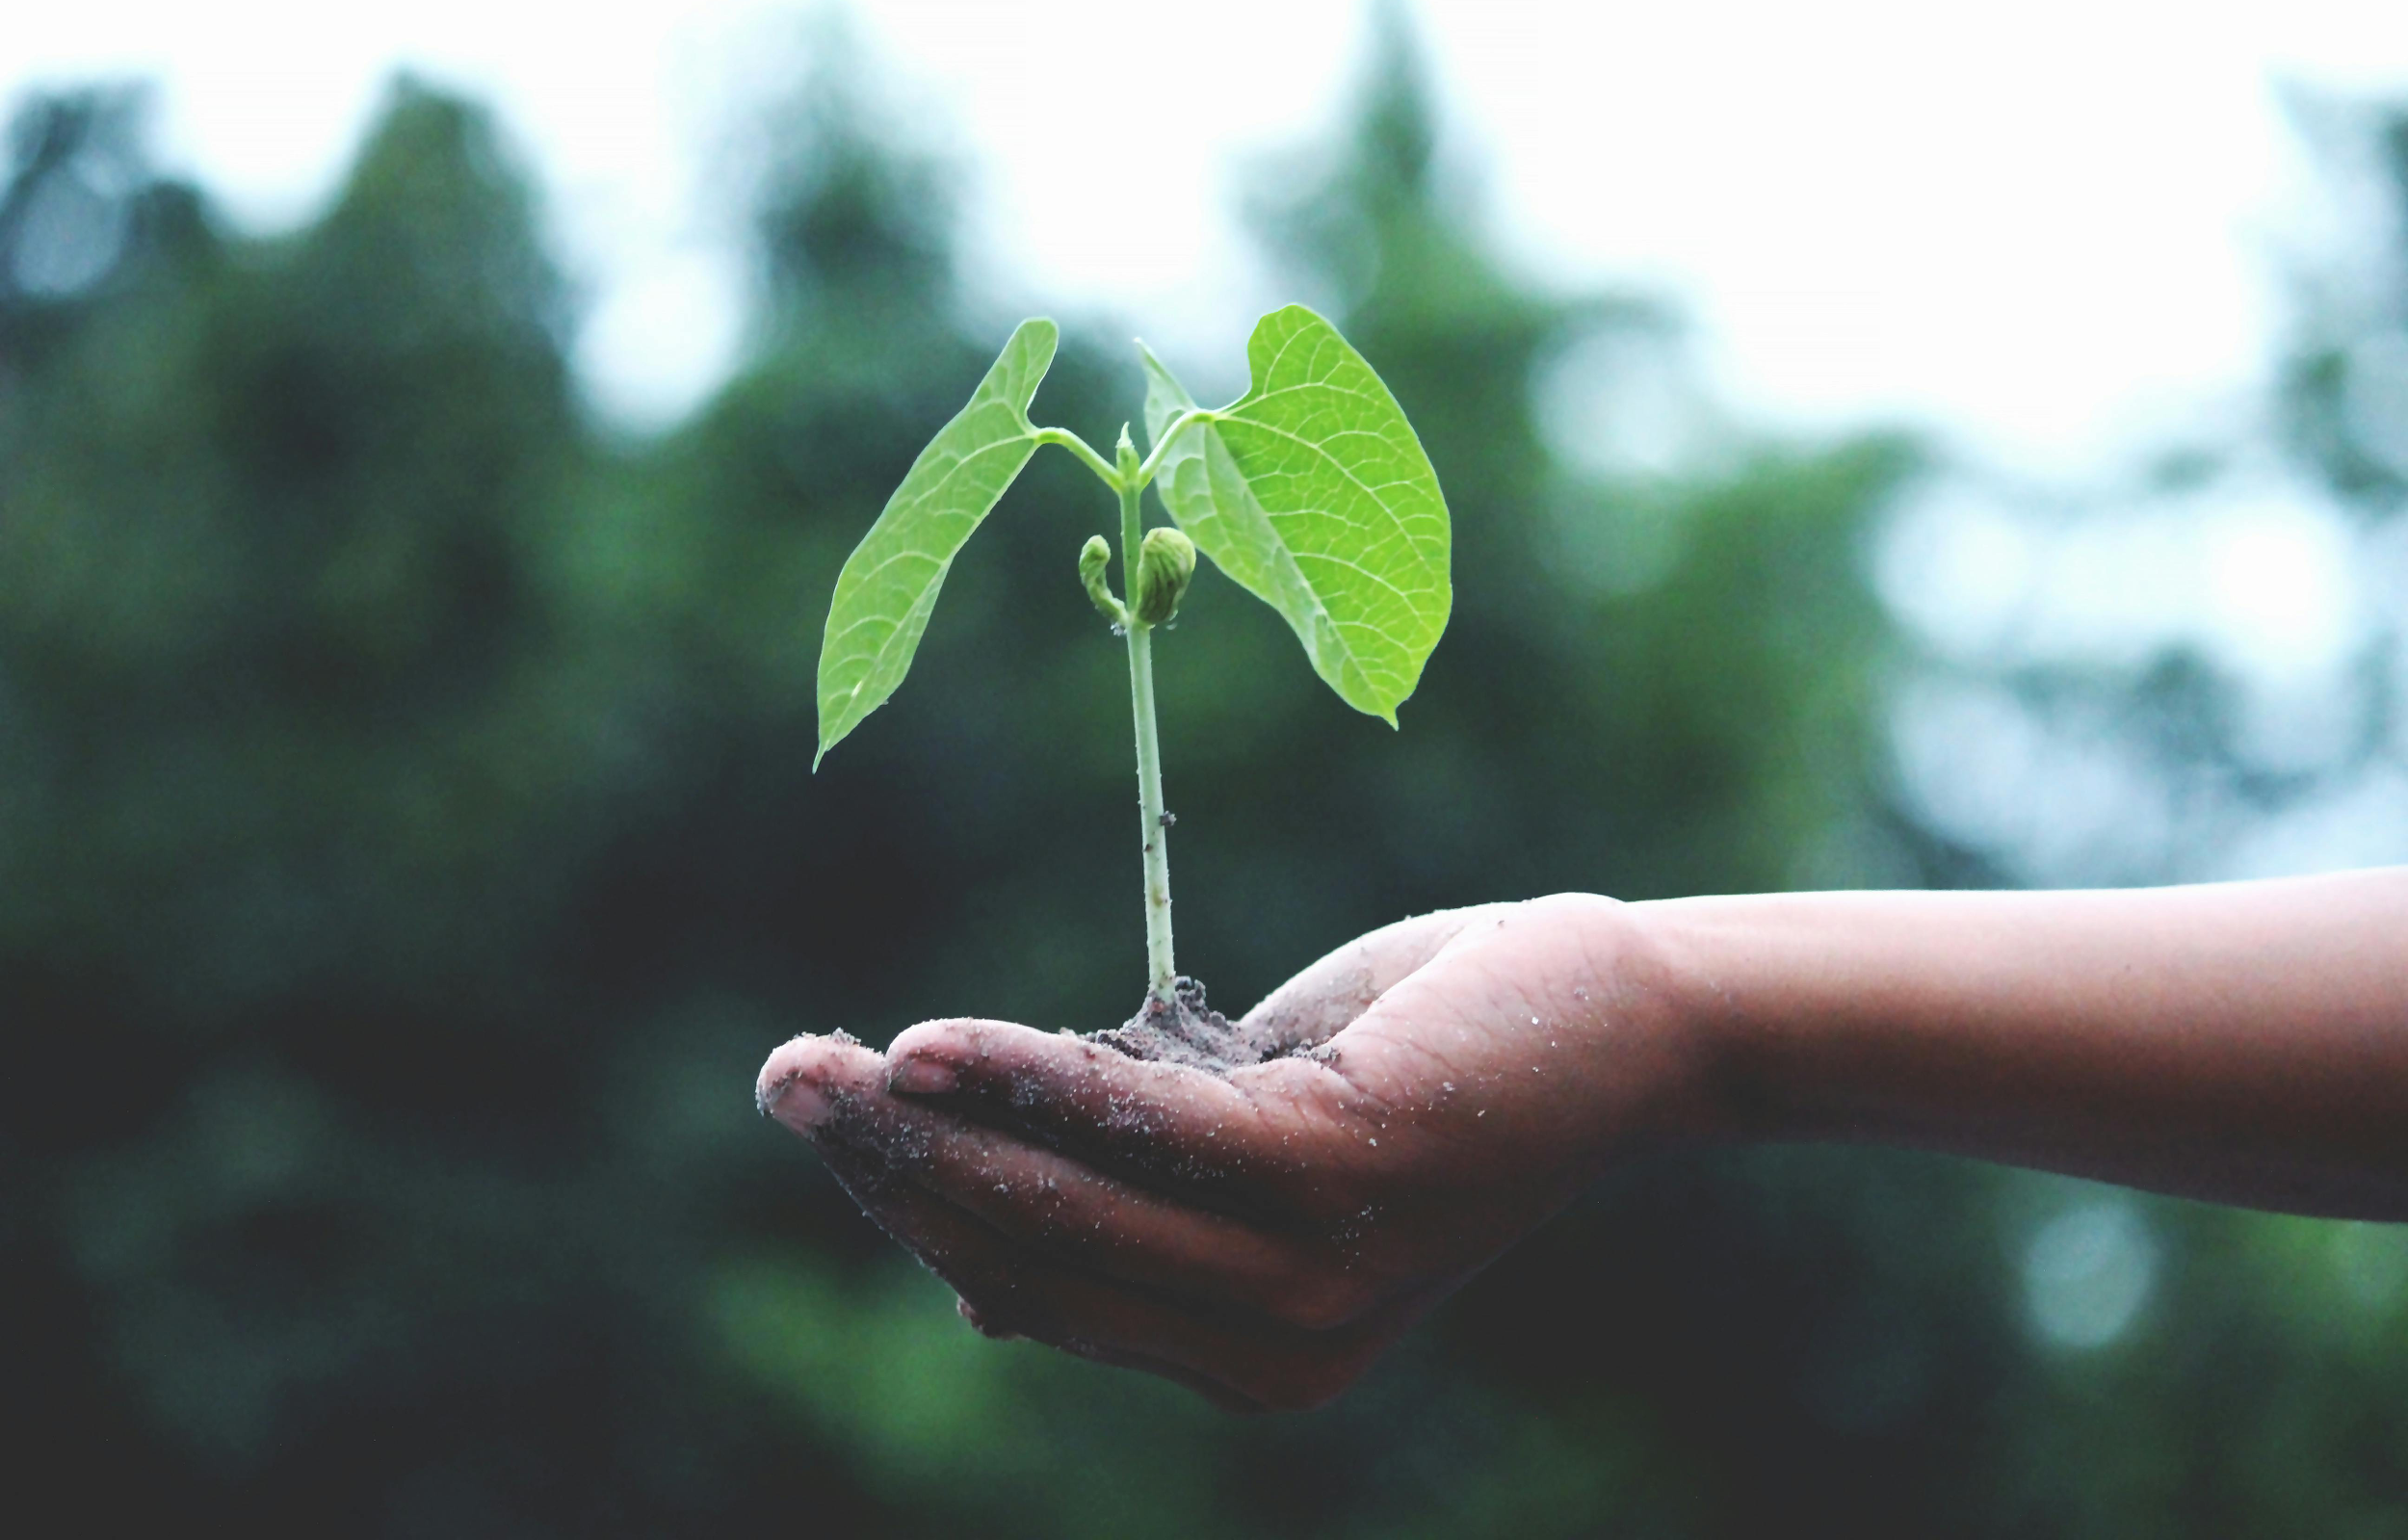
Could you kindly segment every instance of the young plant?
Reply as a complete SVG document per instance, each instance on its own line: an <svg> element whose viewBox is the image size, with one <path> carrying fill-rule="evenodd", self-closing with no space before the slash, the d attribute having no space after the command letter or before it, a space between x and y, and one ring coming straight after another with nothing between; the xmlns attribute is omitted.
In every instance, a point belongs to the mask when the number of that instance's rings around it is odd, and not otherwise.
<svg viewBox="0 0 2408 1540"><path fill-rule="evenodd" d="M1261 318L1247 346L1252 388L1226 407L1203 410L1142 344L1149 452L1140 459L1124 426L1111 461L1066 429L1034 427L1027 410L1058 347L1058 327L1043 318L1021 323L965 407L923 450L837 579L818 671L819 760L889 697L903 678L954 558L1041 445L1060 445L1086 465L1118 499L1124 601L1106 582L1112 552L1101 535L1086 540L1077 566L1090 600L1127 642L1139 775L1149 976L1146 1013L1177 1008L1165 809L1152 682L1152 633L1175 614L1201 553L1289 621L1318 674L1348 704L1397 726L1395 709L1410 694L1450 613L1450 520L1434 472L1404 414L1366 360L1319 314L1292 305ZM1176 526L1145 530L1139 495L1151 483Z"/></svg>

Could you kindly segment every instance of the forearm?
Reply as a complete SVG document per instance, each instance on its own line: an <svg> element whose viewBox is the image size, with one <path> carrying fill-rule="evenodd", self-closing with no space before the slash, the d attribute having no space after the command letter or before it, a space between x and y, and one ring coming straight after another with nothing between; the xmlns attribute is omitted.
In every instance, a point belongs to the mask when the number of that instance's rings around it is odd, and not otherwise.
<svg viewBox="0 0 2408 1540"><path fill-rule="evenodd" d="M1709 1040L1732 1132L1744 1138L1876 1142L1970 1155L2221 1201L2306 1213L2408 1219L2408 869L2271 882L2090 893L1826 894L1678 901L1634 906L1667 966L1676 1009Z"/></svg>

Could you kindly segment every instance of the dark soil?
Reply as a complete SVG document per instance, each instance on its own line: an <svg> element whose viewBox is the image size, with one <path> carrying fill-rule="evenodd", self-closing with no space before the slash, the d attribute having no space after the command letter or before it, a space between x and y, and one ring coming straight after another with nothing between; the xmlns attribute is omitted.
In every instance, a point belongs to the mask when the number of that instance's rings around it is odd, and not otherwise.
<svg viewBox="0 0 2408 1540"><path fill-rule="evenodd" d="M1149 995L1138 1013L1121 1027L1095 1033L1092 1040L1137 1059L1179 1064L1226 1077L1231 1071L1296 1052L1295 1046L1269 1028L1234 1023L1208 1005L1203 984L1184 976L1177 980L1173 1001L1166 1004Z"/></svg>

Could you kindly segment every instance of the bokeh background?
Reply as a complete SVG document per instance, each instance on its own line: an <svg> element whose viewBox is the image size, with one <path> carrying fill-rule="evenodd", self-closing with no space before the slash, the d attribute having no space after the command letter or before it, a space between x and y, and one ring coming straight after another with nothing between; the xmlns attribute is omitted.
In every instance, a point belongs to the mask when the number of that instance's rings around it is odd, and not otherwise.
<svg viewBox="0 0 2408 1540"><path fill-rule="evenodd" d="M618 305L563 232L563 195L484 91L396 75L324 196L272 218L233 209L162 145L156 92L128 78L13 80L0 235L0 1343L10 1502L96 1533L1078 1535L2408 1535L2408 1233L2216 1210L1936 1158L1812 1148L1670 1156L1621 1172L1483 1276L1332 1411L1233 1422L1166 1387L970 1333L792 1139L753 1118L751 1073L784 1035L967 1011L1089 1028L1124 1016L1142 981L1122 662L1076 588L1072 555L1111 512L1067 457L1041 456L957 564L909 684L813 777L812 666L835 567L1020 314L1045 303L1066 326L1037 414L1106 443L1140 396L1125 314L989 257L994 166L863 27L830 15L784 26L724 96L704 220L741 274L739 324L714 343L704 307ZM1175 197L1141 184L1171 121L1114 122L1043 149L1127 221L1235 209L1236 274L1133 303L1203 394L1240 386L1244 304L1298 296L1326 309L1382 372L1422 431L1455 515L1456 614L1395 735L1329 696L1274 616L1207 569L1160 657L1184 961L1236 1005L1343 939L1413 910L1571 888L1642 897L1800 887L2137 884L2408 860L2408 111L2375 96L2275 83L2302 199L2266 226L2264 357L2057 454L1915 402L1784 413L1734 383L1679 283L1533 261L1497 200L1539 173L1450 124L1450 22L1347 11L1319 125ZM1965 179L1782 207L1759 233L1826 263L1876 202L1965 213L2008 156ZM2039 275L2164 300L2075 206L1997 242L2066 253ZM1899 328L1983 337L2005 300L1970 283ZM2131 159L2131 197L2212 173L2162 134ZM2163 71L2104 86L2136 121L2180 90L2185 33L2170 27ZM1604 136L1544 165L1656 165L1662 145ZM1784 122L1739 98L1729 132L1779 158ZM572 72L575 33L510 35ZM2062 396L2096 398L2088 363L2065 358Z"/></svg>

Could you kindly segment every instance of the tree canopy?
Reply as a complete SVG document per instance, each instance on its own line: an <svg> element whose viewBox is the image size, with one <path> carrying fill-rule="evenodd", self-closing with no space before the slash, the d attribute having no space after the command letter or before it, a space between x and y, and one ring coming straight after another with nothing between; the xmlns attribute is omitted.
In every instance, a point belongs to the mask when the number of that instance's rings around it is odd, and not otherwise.
<svg viewBox="0 0 2408 1540"><path fill-rule="evenodd" d="M1123 666L1068 574L1097 491L1061 457L1035 459L953 569L912 685L814 779L814 657L839 563L1002 342L955 284L954 167L884 142L827 79L791 118L800 147L759 189L765 303L744 370L687 425L631 446L588 422L564 358L573 308L517 152L477 104L403 80L329 210L289 235L245 236L146 157L138 96L60 93L19 107L0 211L0 1004L14 1059L0 1086L0 1363L29 1408L16 1499L122 1531L174 1523L406 1534L663 1532L726 1524L853 1534L2374 1534L2408 1524L2400 1391L2408 1381L2408 1246L2395 1232L2222 1214L1925 1159L1829 1150L1667 1158L1619 1174L1474 1287L1338 1410L1299 1422L1235 1423L1164 1387L971 1334L798 1148L751 1121L751 1070L784 1034L845 1028L877 1042L920 1017L967 1011L1085 1029L1118 1021L1142 986L1129 879ZM1603 476L1551 443L1534 396L1549 365L1584 341L1667 325L1645 296L1553 293L1514 274L1434 168L1431 108L1405 39L1392 34L1343 135L1264 176L1254 200L1267 251L1377 368L1420 432L1453 512L1454 611L1398 735L1321 689L1279 618L1207 567L1159 654L1169 796L1181 822L1182 955L1224 1002L1246 1002L1336 942L1411 911L1574 887L1634 897L1960 877L1968 869L1893 796L1882 703L1902 644L1868 583L1867 541L1924 453L1901 435L1741 440L1699 469ZM1046 388L1049 416L1105 443L1145 381L1103 318L1070 317ZM2345 483L2380 503L2394 485L2320 414L2329 357L2302 356L2302 432ZM2043 1328L2121 1266L2147 1304L2095 1343Z"/></svg>

